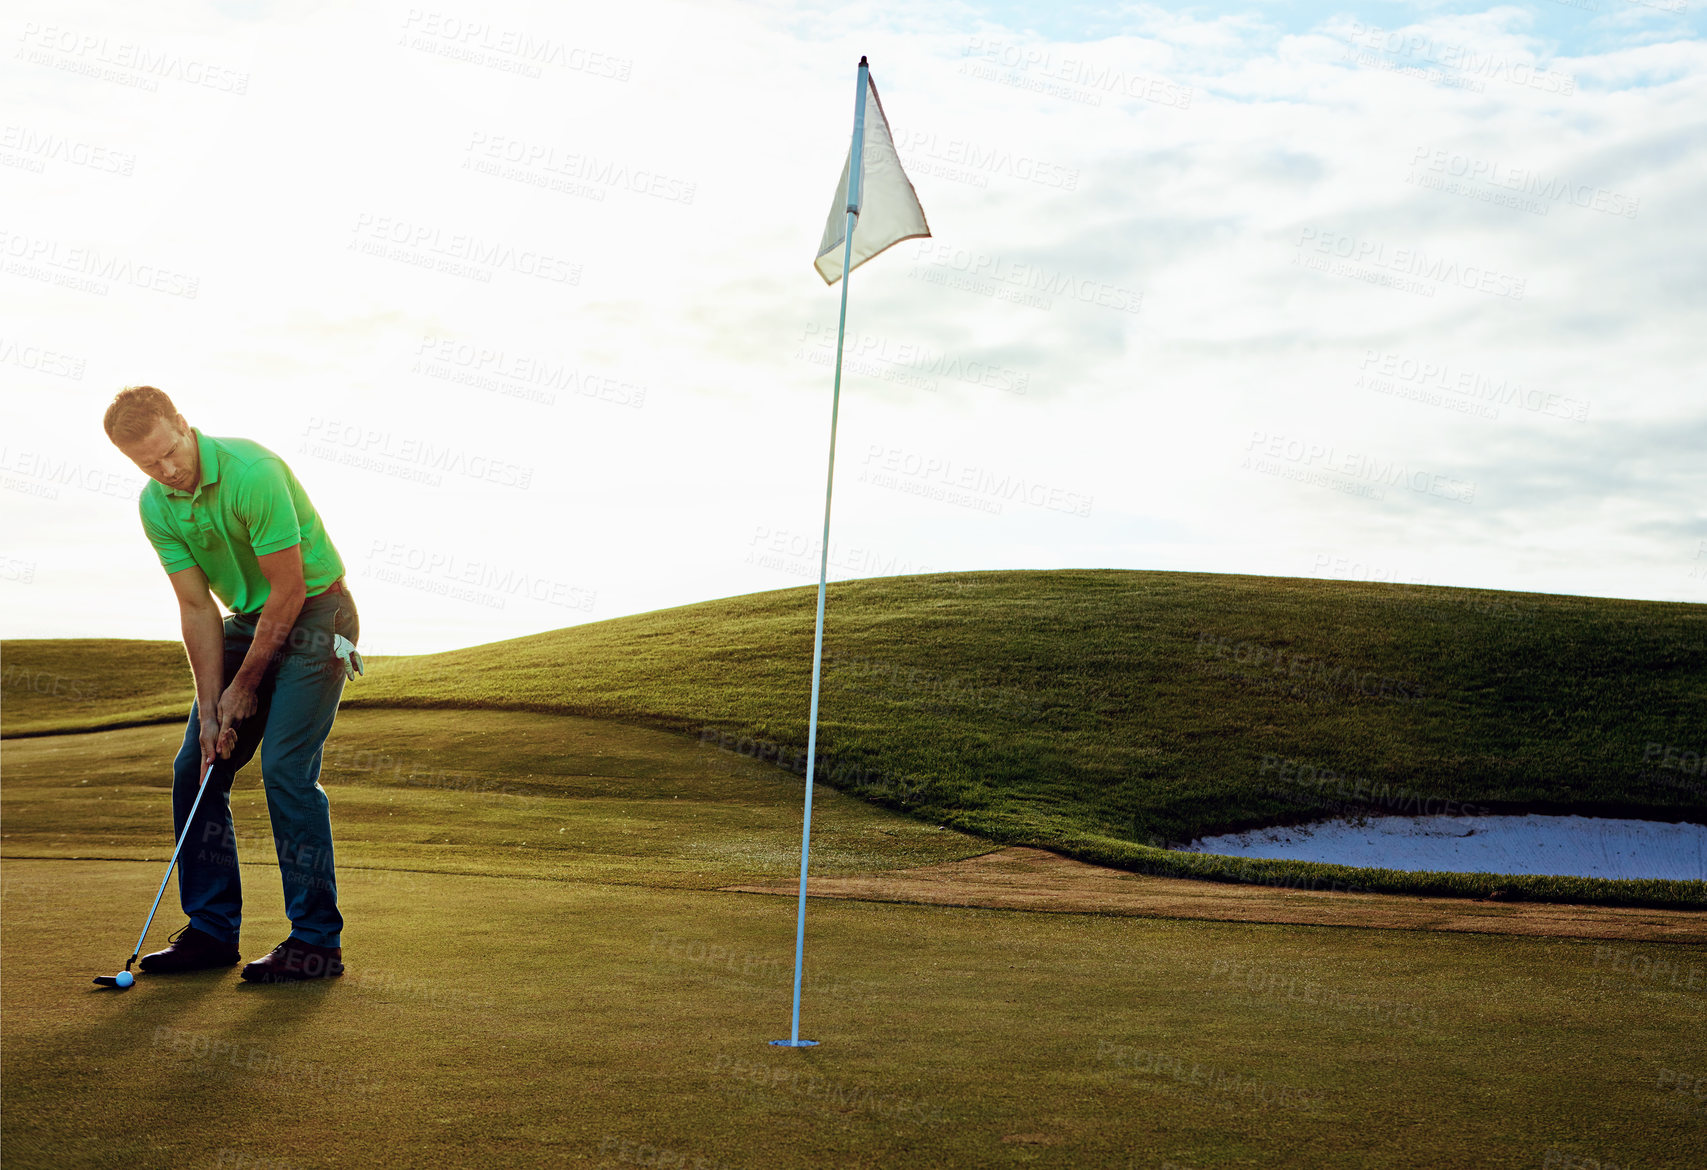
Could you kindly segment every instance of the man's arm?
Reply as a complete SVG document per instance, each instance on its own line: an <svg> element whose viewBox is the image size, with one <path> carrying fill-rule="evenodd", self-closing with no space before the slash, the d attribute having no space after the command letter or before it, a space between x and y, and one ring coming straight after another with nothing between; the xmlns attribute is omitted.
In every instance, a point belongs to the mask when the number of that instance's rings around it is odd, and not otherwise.
<svg viewBox="0 0 1707 1170"><path fill-rule="evenodd" d="M217 712L224 688L223 667L223 625L219 609L210 592L204 572L198 565L168 575L180 608L182 637L193 675L197 706L201 715L200 732L203 773L212 762L219 747L218 755L228 756L232 747L220 744Z"/></svg>
<svg viewBox="0 0 1707 1170"><path fill-rule="evenodd" d="M268 597L257 619L256 631L243 663L218 700L219 732L221 737L237 723L255 712L257 704L255 692L293 627L306 598L306 588L299 544L257 558L258 564L270 587Z"/></svg>

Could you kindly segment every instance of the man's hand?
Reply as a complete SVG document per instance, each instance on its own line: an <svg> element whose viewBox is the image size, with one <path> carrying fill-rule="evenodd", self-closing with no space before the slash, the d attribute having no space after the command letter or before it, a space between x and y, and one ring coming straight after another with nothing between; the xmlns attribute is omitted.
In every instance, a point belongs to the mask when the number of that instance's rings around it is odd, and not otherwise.
<svg viewBox="0 0 1707 1170"><path fill-rule="evenodd" d="M202 570L194 566L169 575L180 607L185 646L194 677L198 709L202 716L199 735L204 773L216 758L228 758L237 745L237 725L258 711L257 689L275 662L303 605L305 590L299 545L257 558L260 568L271 590L256 623L256 631L243 662L229 684L222 687L223 624Z"/></svg>
<svg viewBox="0 0 1707 1170"><path fill-rule="evenodd" d="M237 741L237 732L233 729L220 730L212 721L205 721L200 724L200 742L202 758L201 772L204 776L216 758L228 758Z"/></svg>
<svg viewBox="0 0 1707 1170"><path fill-rule="evenodd" d="M254 714L258 707L256 690L239 675L223 692L217 707L218 727L218 739L222 744L228 735L234 744L236 735L236 725L246 718ZM228 756L230 748L221 753L221 757Z"/></svg>

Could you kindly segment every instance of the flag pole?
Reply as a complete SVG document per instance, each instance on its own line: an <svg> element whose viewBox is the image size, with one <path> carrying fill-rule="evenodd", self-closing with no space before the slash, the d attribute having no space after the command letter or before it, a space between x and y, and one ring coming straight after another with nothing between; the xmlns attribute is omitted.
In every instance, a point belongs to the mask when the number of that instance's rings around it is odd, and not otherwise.
<svg viewBox="0 0 1707 1170"><path fill-rule="evenodd" d="M816 728L818 711L834 463L852 242L859 210L866 97L868 86L868 61L863 55L859 62L855 117L849 165L841 300L834 375L828 463L814 649L798 903L791 1039L770 1041L773 1046L802 1047L817 1046L817 1041L800 1039L800 1019L808 865L814 773L816 769Z"/></svg>

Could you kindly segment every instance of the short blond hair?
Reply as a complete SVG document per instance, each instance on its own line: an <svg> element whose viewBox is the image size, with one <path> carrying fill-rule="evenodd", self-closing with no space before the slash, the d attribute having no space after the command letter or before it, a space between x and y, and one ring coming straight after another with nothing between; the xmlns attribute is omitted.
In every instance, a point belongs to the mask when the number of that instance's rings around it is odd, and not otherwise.
<svg viewBox="0 0 1707 1170"><path fill-rule="evenodd" d="M156 419L164 419L170 424L176 419L178 412L171 400L163 391L151 386L128 386L117 394L105 412L104 425L108 437L115 443L130 443L142 439L154 429Z"/></svg>

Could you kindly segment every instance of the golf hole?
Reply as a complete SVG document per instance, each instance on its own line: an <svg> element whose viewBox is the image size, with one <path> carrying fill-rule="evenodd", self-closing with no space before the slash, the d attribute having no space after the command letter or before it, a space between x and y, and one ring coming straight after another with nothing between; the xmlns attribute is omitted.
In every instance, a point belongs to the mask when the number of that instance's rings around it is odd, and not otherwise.
<svg viewBox="0 0 1707 1170"><path fill-rule="evenodd" d="M1576 876L1613 879L1707 880L1707 825L1567 815L1384 816L1330 820L1301 825L1277 826L1199 838L1180 851L1248 858L1292 860L1407 871Z"/></svg>

